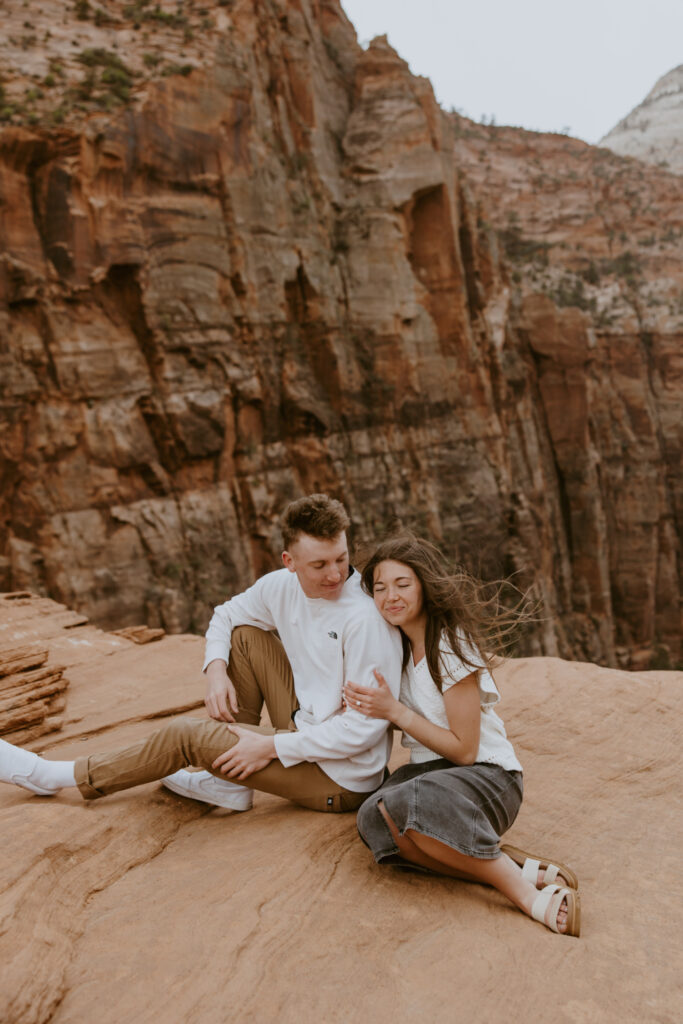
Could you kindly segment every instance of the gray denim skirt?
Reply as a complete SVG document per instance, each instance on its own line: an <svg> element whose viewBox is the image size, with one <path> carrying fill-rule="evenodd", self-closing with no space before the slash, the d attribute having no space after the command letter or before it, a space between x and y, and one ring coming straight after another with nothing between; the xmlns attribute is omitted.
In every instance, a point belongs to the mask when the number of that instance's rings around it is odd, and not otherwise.
<svg viewBox="0 0 683 1024"><path fill-rule="evenodd" d="M372 852L377 862L401 864L407 863L401 856L377 804L381 801L402 836L408 828L440 841L464 855L484 859L494 859L500 856L499 838L513 823L521 805L523 793L522 772L508 771L497 765L481 763L462 767L442 758L423 763L409 763L399 768L359 807L357 825L361 837Z"/></svg>

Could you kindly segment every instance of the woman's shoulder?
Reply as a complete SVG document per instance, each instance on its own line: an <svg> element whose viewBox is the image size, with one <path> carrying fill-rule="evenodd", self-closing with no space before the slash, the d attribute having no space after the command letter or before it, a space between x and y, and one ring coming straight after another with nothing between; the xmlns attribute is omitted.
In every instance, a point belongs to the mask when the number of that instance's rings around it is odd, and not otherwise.
<svg viewBox="0 0 683 1024"><path fill-rule="evenodd" d="M461 666L468 669L466 675L481 668L486 668L486 661L476 644L469 640L463 630L458 629L455 635L458 651L455 648L445 631L441 634L439 646L439 651L442 663L450 668Z"/></svg>
<svg viewBox="0 0 683 1024"><path fill-rule="evenodd" d="M444 633L440 646L440 654L443 671L443 691L470 675L476 673L483 707L499 702L500 696L486 660L476 644L467 638L463 630L458 630L455 635L460 650L460 654L453 650L453 646Z"/></svg>

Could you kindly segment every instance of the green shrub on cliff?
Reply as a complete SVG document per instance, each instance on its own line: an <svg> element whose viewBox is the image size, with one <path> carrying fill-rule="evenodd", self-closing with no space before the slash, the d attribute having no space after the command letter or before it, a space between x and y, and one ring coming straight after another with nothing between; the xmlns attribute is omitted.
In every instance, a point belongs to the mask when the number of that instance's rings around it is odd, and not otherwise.
<svg viewBox="0 0 683 1024"><path fill-rule="evenodd" d="M584 280L568 271L562 278L550 294L559 307L576 307L596 314L597 310L596 298L585 295Z"/></svg>
<svg viewBox="0 0 683 1024"><path fill-rule="evenodd" d="M173 28L182 28L188 24L187 16L179 12L170 12L162 10L158 3L152 9L150 6L150 0L136 0L136 2L126 4L123 10L124 16L133 20L136 28L140 27L143 22L155 21Z"/></svg>
<svg viewBox="0 0 683 1024"><path fill-rule="evenodd" d="M78 88L78 96L82 99L92 99L100 106L109 107L115 101L124 103L129 100L133 77L132 73L117 54L102 48L92 48L81 51L77 59L88 69Z"/></svg>
<svg viewBox="0 0 683 1024"><path fill-rule="evenodd" d="M194 66L190 64L185 64L181 65L174 63L172 63L165 66L162 70L162 75L165 76L178 75L187 76L191 74L194 69Z"/></svg>
<svg viewBox="0 0 683 1024"><path fill-rule="evenodd" d="M548 266L548 251L550 247L547 242L540 242L524 236L516 222L511 219L506 227L498 232L500 240L506 255L511 261L520 263L533 262L541 266Z"/></svg>

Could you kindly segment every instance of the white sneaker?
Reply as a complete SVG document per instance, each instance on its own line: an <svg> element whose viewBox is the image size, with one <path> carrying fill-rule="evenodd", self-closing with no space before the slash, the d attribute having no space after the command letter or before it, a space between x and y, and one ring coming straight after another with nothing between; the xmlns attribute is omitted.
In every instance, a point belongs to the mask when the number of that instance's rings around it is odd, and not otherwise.
<svg viewBox="0 0 683 1024"><path fill-rule="evenodd" d="M39 755L18 747L4 740L0 740L0 781L19 786L41 796L55 796L59 789L49 789L42 787L31 781L29 777L39 760Z"/></svg>
<svg viewBox="0 0 683 1024"><path fill-rule="evenodd" d="M219 779L207 771L192 772L182 769L160 780L164 786L176 794L209 804L237 811L245 811L251 809L253 802L253 790L226 779Z"/></svg>

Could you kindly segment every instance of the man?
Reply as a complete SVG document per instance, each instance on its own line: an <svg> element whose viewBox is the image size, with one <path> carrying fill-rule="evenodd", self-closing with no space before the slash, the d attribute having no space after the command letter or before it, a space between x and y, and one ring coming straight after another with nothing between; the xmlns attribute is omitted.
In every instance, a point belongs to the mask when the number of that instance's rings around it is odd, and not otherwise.
<svg viewBox="0 0 683 1024"><path fill-rule="evenodd" d="M389 752L389 735L383 722L378 729L354 708L343 713L341 693L345 680L363 678L374 685L372 670L384 664L396 694L400 681L401 647L397 632L388 627L360 586L360 575L350 568L346 532L350 522L342 504L322 494L314 494L289 504L282 517L284 569L266 575L245 592L216 608L208 630L204 668L207 678L206 706L210 716L217 721L258 725L265 700L273 726L286 731L269 734L232 727L239 741L220 761L222 770L234 778L245 779L278 759L271 776L280 775L284 787L288 780L279 768L308 763L300 772L310 790L307 803L317 802L319 793L330 807L335 803L328 781L357 794L371 792L381 783ZM192 773L182 770L162 781L176 793L241 811L251 806L251 792L244 786L216 778L208 772ZM347 792L344 804L357 803Z"/></svg>
<svg viewBox="0 0 683 1024"><path fill-rule="evenodd" d="M355 810L382 781L390 750L388 722L363 716L361 708L343 708L342 687L347 679L366 685L376 685L372 670L379 669L398 696L402 655L400 636L379 615L372 600L360 589L360 575L350 567L346 534L350 522L342 504L318 493L289 504L283 515L284 568L261 577L251 588L217 608L208 629L205 664L209 721L182 718L171 722L143 741L121 750L67 762L50 762L0 741L0 779L48 795L67 785L77 785L87 800L175 773L164 780L171 789L204 801L243 810L249 803L243 786L276 794L318 811ZM221 790L221 781L177 770L189 764L227 775L234 782ZM264 701L273 726L258 725Z"/></svg>

